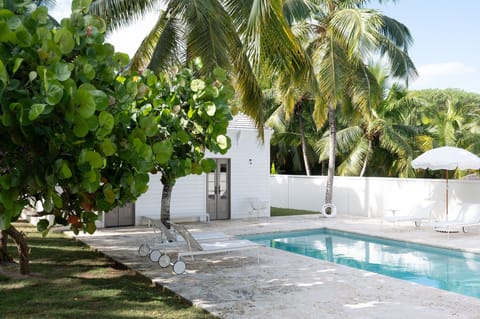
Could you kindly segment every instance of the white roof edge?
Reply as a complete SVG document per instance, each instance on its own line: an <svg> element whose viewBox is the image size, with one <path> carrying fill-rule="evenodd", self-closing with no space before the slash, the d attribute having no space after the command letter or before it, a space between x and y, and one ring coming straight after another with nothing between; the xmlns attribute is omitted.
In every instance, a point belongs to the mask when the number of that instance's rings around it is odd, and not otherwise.
<svg viewBox="0 0 480 319"><path fill-rule="evenodd" d="M233 117L228 126L228 129L234 129L247 130L258 131L258 130L252 118L247 115L243 113L239 113ZM264 125L264 131L274 131L269 127L265 125Z"/></svg>

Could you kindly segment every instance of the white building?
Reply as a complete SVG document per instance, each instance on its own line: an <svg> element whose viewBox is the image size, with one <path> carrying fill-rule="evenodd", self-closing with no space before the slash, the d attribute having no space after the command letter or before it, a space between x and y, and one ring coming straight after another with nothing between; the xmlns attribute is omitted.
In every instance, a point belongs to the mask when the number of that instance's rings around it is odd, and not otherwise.
<svg viewBox="0 0 480 319"><path fill-rule="evenodd" d="M171 201L171 220L204 220L207 215L211 220L234 219L249 217L270 216L270 153L269 148L271 135L273 131L267 128L264 130L265 136L264 144L259 140L257 130L252 120L246 116L241 114L236 116L229 124L227 134L231 139L231 148L225 155L208 153L206 157L215 159L217 163L217 171L207 174L186 176L178 179L173 189ZM105 215L105 226L122 226L145 223L145 218L160 219L160 214L162 187L159 174L150 176L149 190L139 198L131 209L120 208L115 212L111 212Z"/></svg>

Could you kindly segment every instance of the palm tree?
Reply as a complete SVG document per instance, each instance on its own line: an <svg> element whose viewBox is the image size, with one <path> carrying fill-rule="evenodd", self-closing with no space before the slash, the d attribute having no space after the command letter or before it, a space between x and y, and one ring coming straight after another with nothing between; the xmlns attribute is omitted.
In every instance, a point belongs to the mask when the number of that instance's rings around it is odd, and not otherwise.
<svg viewBox="0 0 480 319"><path fill-rule="evenodd" d="M332 203L333 179L335 172L336 150L336 109L344 103L347 96L355 107L361 110L367 110L370 105L371 92L379 89L368 70L366 62L369 57L377 55L382 56L394 77L405 77L417 75L413 64L408 55L407 50L411 42L411 37L407 28L402 24L395 20L383 15L377 11L363 8L366 1L356 0L315 0L316 10L312 11L310 18L303 21L304 29L310 29L309 42L306 49L312 61L323 100L323 104L326 105L327 115L319 109L313 114L316 120L320 125L327 117L329 128L329 157L327 186L325 197L325 203Z"/></svg>
<svg viewBox="0 0 480 319"><path fill-rule="evenodd" d="M389 84L389 77L382 65L377 65L368 68L374 77L376 83L382 90L377 91L378 95L370 97L370 107L360 114L356 109L341 110L346 126L338 132L338 150L346 156L338 168L339 175L358 175L365 176L369 162L372 158L380 159L370 175L399 176L415 176L410 164L415 155L415 142L422 132L420 127L408 124L408 118L412 111L420 105L424 105L424 101L411 96L403 86L397 83Z"/></svg>
<svg viewBox="0 0 480 319"><path fill-rule="evenodd" d="M158 20L133 57L131 67L141 69L147 67L155 71L167 69L180 63L184 64L193 58L200 57L203 63L203 72L212 72L217 65L233 73L235 86L240 99L242 111L250 116L256 121L259 133L263 134L262 92L257 79L261 70L268 70L269 74L282 73L296 74L296 78L304 80L305 70L309 70L302 50L289 28L283 14L282 1L226 0L204 0L200 1L182 0L94 0L91 6L92 12L105 18L111 31L134 22L148 12L158 12Z"/></svg>
<svg viewBox="0 0 480 319"><path fill-rule="evenodd" d="M420 111L421 116L417 116L416 121L422 125L428 133L428 136L423 140L424 144L421 150L426 151L435 147L446 146L453 146L466 149L477 154L480 152L480 128L478 120L480 109L480 96L476 94L464 92L459 90L448 89L446 90L425 90L414 92L414 94L426 100L426 104ZM454 173L458 178L467 173L466 171L458 171ZM439 174L434 172L428 172L428 174Z"/></svg>
<svg viewBox="0 0 480 319"><path fill-rule="evenodd" d="M285 105L281 103L280 91L275 90L269 90L266 94L267 108L266 106L267 117L266 124L275 130L271 140L272 157L272 161L281 165L277 168L286 168L290 170L297 171L304 169L306 176L311 176L311 168L315 163L318 156L315 152L314 148L315 144L318 139L315 124L311 115L313 107L313 101L306 97L295 104L293 114L289 115L285 109Z"/></svg>
<svg viewBox="0 0 480 319"><path fill-rule="evenodd" d="M280 0L266 2L250 0L241 1L229 0L205 0L199 1L181 0L95 0L90 8L93 13L105 18L110 29L113 30L128 24L152 10L158 12L158 20L135 54L130 67L141 70L146 67L157 72L188 63L199 57L203 64L200 72L206 74L214 72L216 67L220 67L230 72L240 101L240 109L255 120L259 133L263 139L263 127L264 119L262 91L258 83L261 71L266 71L270 74L281 73L296 74L297 81L303 80L309 69L302 49L291 32L284 17ZM168 203L172 188L162 194L162 202ZM162 207L162 220L166 219L168 215Z"/></svg>

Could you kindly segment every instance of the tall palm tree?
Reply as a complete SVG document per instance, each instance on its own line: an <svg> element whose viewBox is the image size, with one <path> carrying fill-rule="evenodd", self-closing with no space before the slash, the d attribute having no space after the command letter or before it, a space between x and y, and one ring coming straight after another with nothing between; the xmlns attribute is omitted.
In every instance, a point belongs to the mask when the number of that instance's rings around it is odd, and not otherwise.
<svg viewBox="0 0 480 319"><path fill-rule="evenodd" d="M413 64L408 55L407 50L411 42L411 37L407 28L397 21L384 15L377 11L363 8L367 1L355 0L314 0L316 10L311 12L311 16L303 22L304 28L310 30L310 40L307 47L307 51L312 61L324 104L328 113L329 135L329 156L328 175L325 199L325 203L332 203L333 179L335 172L336 150L336 123L335 116L337 108L344 104L345 97L349 97L355 107L362 110L368 109L373 90L379 90L367 68L366 62L372 56L379 55L384 59L393 76L406 78L417 74ZM320 125L326 117L319 109L314 114L315 118Z"/></svg>
<svg viewBox="0 0 480 319"><path fill-rule="evenodd" d="M422 100L410 96L405 88L396 82L389 86L389 77L382 65L376 65L368 68L374 77L376 83L382 90L377 91L378 95L370 97L370 107L360 114L358 110L344 107L340 114L346 127L338 131L337 140L339 152L344 155L342 163L338 167L338 175L358 175L365 176L369 162L373 157L382 159L370 174L376 175L380 172L384 175L393 176L413 176L413 170L410 164L415 155L415 145L416 138L422 131L419 127L408 124L408 117L413 109L423 104ZM321 147L324 142L319 145Z"/></svg>
<svg viewBox="0 0 480 319"><path fill-rule="evenodd" d="M303 81L309 69L302 49L291 32L283 13L283 0L262 1L248 0L239 1L233 0L204 0L200 1L182 0L95 0L90 7L92 12L105 18L112 31L133 22L148 12L158 12L158 19L154 27L145 38L132 59L132 67L139 69L147 67L155 71L163 70L179 63L183 63L195 57L200 57L203 63L203 72L210 72L218 66L231 71L234 75L236 90L239 95L242 111L250 116L256 121L260 134L263 134L262 92L257 79L261 70L267 69L270 74L281 73L295 74L298 81ZM298 5L288 7L287 12L295 11Z"/></svg>

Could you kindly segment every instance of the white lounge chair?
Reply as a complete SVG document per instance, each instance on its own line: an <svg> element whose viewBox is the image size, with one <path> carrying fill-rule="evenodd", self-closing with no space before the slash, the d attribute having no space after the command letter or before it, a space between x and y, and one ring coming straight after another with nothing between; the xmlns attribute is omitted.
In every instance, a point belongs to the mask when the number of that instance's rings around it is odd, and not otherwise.
<svg viewBox="0 0 480 319"><path fill-rule="evenodd" d="M383 221L394 223L396 225L400 222L414 222L416 227L420 227L423 222L428 222L432 221L432 215L433 209L435 202L431 201L423 201L418 205L414 206L407 214L402 214L402 212L395 209L390 209L391 215L384 216Z"/></svg>
<svg viewBox="0 0 480 319"><path fill-rule="evenodd" d="M236 239L207 240L200 242L195 239L185 226L178 224L170 223L173 229L175 229L178 234L183 237L188 247L188 251L182 251L177 253L177 260L172 265L172 269L175 274L181 274L185 272L186 268L186 264L181 259L185 256L191 256L193 261L193 256L200 255L211 254L228 252L263 247L262 245L261 245L248 240ZM159 263L161 267L166 267L170 264L168 259L168 265L167 262L167 254L162 255L163 260Z"/></svg>
<svg viewBox="0 0 480 319"><path fill-rule="evenodd" d="M147 226L152 228L155 236L154 243L149 243L146 241L139 246L138 253L140 256L144 257L148 256L152 262L157 262L165 267L170 264L170 260L166 258L162 252L162 250L167 249L169 243L175 243L180 240L177 237L177 233L175 229L169 229L159 220L147 219ZM195 238L198 240L206 240L219 239L232 238L223 233L217 232L207 232L195 234Z"/></svg>
<svg viewBox="0 0 480 319"><path fill-rule="evenodd" d="M147 227L152 228L155 235L155 239L153 244L145 242L140 245L138 250L138 254L143 257L149 256L150 260L153 262L157 262L161 256L160 250L153 248L157 245L167 242L173 242L177 241L177 237L175 232L173 232L169 229L159 220L147 219Z"/></svg>
<svg viewBox="0 0 480 319"><path fill-rule="evenodd" d="M464 203L457 216L455 220L448 221L438 222L434 225L434 230L441 232L451 233L463 231L464 233L468 232L468 228L480 225L480 203Z"/></svg>

